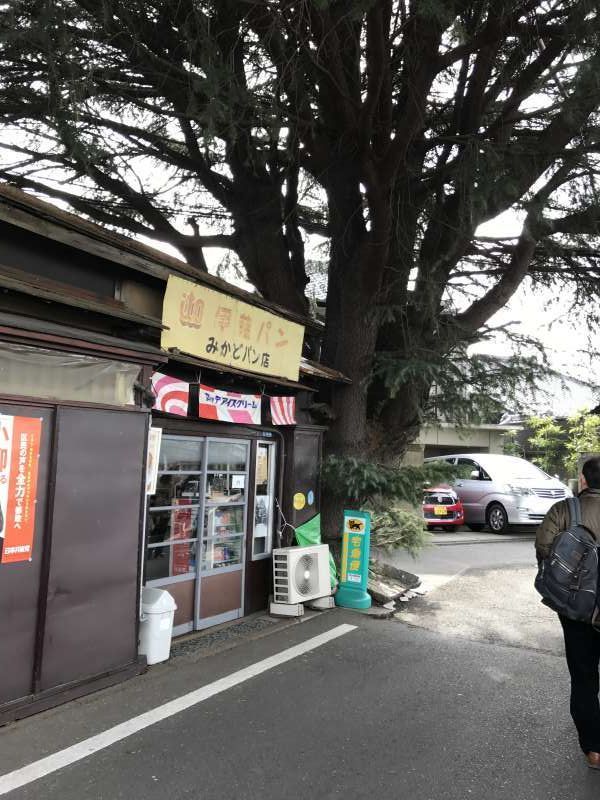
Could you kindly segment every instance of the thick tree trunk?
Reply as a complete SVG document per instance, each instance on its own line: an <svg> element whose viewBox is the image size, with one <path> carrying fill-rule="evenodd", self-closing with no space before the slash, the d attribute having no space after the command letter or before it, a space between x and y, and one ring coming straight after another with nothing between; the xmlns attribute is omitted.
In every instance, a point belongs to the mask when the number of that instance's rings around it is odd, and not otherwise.
<svg viewBox="0 0 600 800"><path fill-rule="evenodd" d="M360 183L355 166L347 166L345 176L340 168L329 188L329 212L332 237L329 277L326 332L323 347L323 360L336 367L352 381L351 385L337 388L334 395L333 407L335 418L326 437L326 455L366 457L368 445L367 396L376 344L378 327L377 304L380 299L381 279L389 245L389 231L368 231L363 218L363 200L359 188ZM323 497L322 510L323 535L325 539L334 540L340 537L344 501L349 499L348 486L339 486L339 493L330 487Z"/></svg>
<svg viewBox="0 0 600 800"><path fill-rule="evenodd" d="M334 394L333 409L336 418L327 433L325 444L325 455L366 457L368 444L367 402L368 384L376 342L376 325L372 311L352 286L346 286L339 300L341 322L327 339L335 339L335 347L337 354L336 367L352 380L351 385L337 387ZM322 526L324 540L335 540L341 535L342 515L344 499L348 497L348 486L340 486L338 492L331 486L323 493L322 508Z"/></svg>
<svg viewBox="0 0 600 800"><path fill-rule="evenodd" d="M247 180L246 190L236 198L235 228L237 253L245 267L249 280L265 298L299 314L308 314L308 304L304 292L308 280L304 271L297 267L295 255L284 230L280 200L280 187L274 182L263 186L259 179Z"/></svg>
<svg viewBox="0 0 600 800"><path fill-rule="evenodd" d="M308 303L304 294L304 285L292 268L288 247L279 221L260 219L250 217L245 225L236 227L237 241L237 252L246 269L249 281L257 288L265 299L275 302L285 308L301 315L308 314ZM285 264L288 269L281 269Z"/></svg>

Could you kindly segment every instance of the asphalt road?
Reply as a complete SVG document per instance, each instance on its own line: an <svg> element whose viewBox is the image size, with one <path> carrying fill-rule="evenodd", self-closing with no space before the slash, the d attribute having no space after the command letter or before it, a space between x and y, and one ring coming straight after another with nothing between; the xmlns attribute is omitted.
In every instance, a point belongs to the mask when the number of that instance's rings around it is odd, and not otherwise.
<svg viewBox="0 0 600 800"><path fill-rule="evenodd" d="M534 538L532 534L518 534L511 536L500 536L492 534L478 534L461 532L461 534L441 533L433 535L431 545L423 550L417 558L413 558L405 550L378 554L380 558L397 567L420 576L426 589L435 589L456 577L466 570L477 568L492 568L496 566L521 566L535 568Z"/></svg>
<svg viewBox="0 0 600 800"><path fill-rule="evenodd" d="M455 623L472 615L476 598L492 619L498 590L483 574L489 569L480 565L442 584L398 619L382 621L339 610L208 658L180 657L168 665L157 666L138 679L0 730L0 775L106 729L133 716L348 622L356 629L151 726L88 757L7 794L8 800L179 800L184 798L262 800L407 797L422 800L464 800L471 797L489 800L596 800L600 794L600 774L587 770L579 753L568 713L566 671L559 648L532 646L525 635L516 643L500 624L492 640L486 641L481 627L469 629ZM492 572L502 574L506 589L525 592L531 566L505 565L495 556ZM451 610L454 624L440 616L440 607Z"/></svg>

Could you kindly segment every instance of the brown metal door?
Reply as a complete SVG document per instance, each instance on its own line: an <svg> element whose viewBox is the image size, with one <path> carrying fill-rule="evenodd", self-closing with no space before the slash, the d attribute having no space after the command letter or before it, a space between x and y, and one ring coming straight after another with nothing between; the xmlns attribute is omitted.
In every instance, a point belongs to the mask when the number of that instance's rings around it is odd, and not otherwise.
<svg viewBox="0 0 600 800"><path fill-rule="evenodd" d="M0 564L0 704L29 695L33 689L33 674L36 646L36 633L38 622L40 575L44 545L44 531L53 419L52 409L0 403L0 414L32 418L41 418L42 424L35 510L34 537L30 560Z"/></svg>
<svg viewBox="0 0 600 800"><path fill-rule="evenodd" d="M41 690L126 666L135 660L137 649L138 578L141 506L147 423L146 414L95 409L63 408L58 410L56 484L54 502L47 610L42 663Z"/></svg>

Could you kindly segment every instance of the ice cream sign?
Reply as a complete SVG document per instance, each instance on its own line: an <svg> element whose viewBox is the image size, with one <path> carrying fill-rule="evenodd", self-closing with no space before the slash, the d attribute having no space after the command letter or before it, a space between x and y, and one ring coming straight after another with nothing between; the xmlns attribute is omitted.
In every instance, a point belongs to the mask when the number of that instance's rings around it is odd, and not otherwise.
<svg viewBox="0 0 600 800"><path fill-rule="evenodd" d="M0 414L0 563L4 564L32 560L35 528L36 503L42 419Z"/></svg>

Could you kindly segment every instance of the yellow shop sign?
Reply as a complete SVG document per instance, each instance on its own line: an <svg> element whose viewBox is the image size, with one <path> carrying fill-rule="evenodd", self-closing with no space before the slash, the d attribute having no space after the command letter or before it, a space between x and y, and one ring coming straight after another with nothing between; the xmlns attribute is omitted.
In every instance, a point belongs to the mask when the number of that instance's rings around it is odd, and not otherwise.
<svg viewBox="0 0 600 800"><path fill-rule="evenodd" d="M183 352L220 364L258 373L298 380L300 360L304 333L303 326L225 294L172 275L168 280L163 306L163 323L167 329L163 331L161 341L163 349L176 348Z"/></svg>

